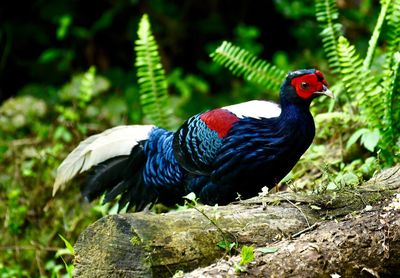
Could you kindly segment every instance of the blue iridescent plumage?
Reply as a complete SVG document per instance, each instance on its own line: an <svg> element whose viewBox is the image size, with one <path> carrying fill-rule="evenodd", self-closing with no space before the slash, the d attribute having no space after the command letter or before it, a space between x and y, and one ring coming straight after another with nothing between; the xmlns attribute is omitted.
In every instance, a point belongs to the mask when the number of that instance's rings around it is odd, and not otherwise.
<svg viewBox="0 0 400 278"><path fill-rule="evenodd" d="M148 158L144 167L143 178L146 185L157 187L170 187L180 183L183 177L183 170L176 160L172 148L173 132L167 131L165 129L155 128L149 133L149 139L144 142L144 152L147 158Z"/></svg>
<svg viewBox="0 0 400 278"><path fill-rule="evenodd" d="M321 73L316 70L299 70L288 75L282 86L280 93L280 109L275 105L261 101L255 101L213 110L190 117L175 133L155 127L150 130L147 126L145 139L134 144L130 153L125 155L117 155L97 165L89 179L83 193L91 200L105 191L107 202L121 194L120 205L134 206L138 210L143 209L146 204L160 202L171 205L182 201L182 196L194 191L202 202L208 204L225 204L235 200L239 196L246 198L254 196L265 186L272 188L288 173L311 144L315 133L314 121L309 109L312 99L321 94L332 96Z"/></svg>

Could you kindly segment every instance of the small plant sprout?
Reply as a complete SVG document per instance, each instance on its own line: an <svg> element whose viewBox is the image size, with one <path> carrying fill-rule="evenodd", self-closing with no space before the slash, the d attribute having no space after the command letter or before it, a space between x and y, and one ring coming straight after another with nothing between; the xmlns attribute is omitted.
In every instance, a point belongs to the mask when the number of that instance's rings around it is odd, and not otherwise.
<svg viewBox="0 0 400 278"><path fill-rule="evenodd" d="M252 246L248 246L244 245L243 247L242 245L240 256L241 258L239 264L236 264L235 267L235 271L238 272L245 272L246 270L246 265L247 265L254 260L254 247Z"/></svg>

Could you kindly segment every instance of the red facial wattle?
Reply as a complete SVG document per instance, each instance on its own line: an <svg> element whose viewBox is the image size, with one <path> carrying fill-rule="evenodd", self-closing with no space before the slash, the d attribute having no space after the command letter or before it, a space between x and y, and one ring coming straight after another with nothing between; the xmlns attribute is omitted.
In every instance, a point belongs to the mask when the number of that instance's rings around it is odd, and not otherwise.
<svg viewBox="0 0 400 278"><path fill-rule="evenodd" d="M325 85L326 86L327 86L327 82L325 81L324 77L320 71L316 70L314 74L308 74L297 77L292 79L291 84L295 89L295 90L299 97L300 97L304 99L309 99L315 92L319 92L323 91Z"/></svg>

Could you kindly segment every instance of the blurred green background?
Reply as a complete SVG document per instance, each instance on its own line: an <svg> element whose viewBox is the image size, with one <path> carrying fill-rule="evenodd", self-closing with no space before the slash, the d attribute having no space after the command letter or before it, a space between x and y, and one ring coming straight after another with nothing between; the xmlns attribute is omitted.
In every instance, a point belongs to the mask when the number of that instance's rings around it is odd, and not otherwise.
<svg viewBox="0 0 400 278"><path fill-rule="evenodd" d="M66 265L71 265L71 258L59 234L72 243L86 226L107 213L116 213L113 205L101 206L99 202L88 204L80 198L79 187L73 185L51 197L55 171L60 162L77 143L89 135L119 124L136 124L148 121L142 116L134 65L135 55L133 50L138 23L144 12L149 15L169 84L169 92L174 114L173 125L177 126L191 115L211 108L253 99L277 99L278 92L265 91L261 86L246 82L234 76L227 70L211 62L209 55L225 39L288 71L300 68L319 68L327 77L328 82L336 84L336 76L330 72L319 35L321 31L315 19L314 0L296 1L283 0L265 1L246 0L232 1L197 0L183 1L149 0L50 1L43 0L19 2L3 1L0 5L0 219L0 277L67 277ZM313 104L313 113L337 112L326 117L317 119L318 131L315 143L286 181L295 190L314 192L337 188L342 184L352 184L369 177L380 167L376 152L357 146L348 151L343 146L352 133L361 126L351 117L343 118L341 112L348 109L349 100L339 95L334 103L321 100ZM364 56L373 29L379 12L379 1L339 1L340 20L345 35ZM90 66L95 74L95 86L89 102L82 95L82 81ZM309 187L312 178L314 186Z"/></svg>

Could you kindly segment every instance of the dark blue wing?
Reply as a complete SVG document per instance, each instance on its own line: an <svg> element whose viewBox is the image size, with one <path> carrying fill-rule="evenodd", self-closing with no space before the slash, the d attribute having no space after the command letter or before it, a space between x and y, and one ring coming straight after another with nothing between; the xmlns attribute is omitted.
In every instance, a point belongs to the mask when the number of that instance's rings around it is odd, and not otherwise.
<svg viewBox="0 0 400 278"><path fill-rule="evenodd" d="M242 177L251 178L253 175L262 178L264 173L269 172L273 177L274 165L277 160L287 148L283 147L285 140L285 135L278 130L278 125L274 124L274 119L263 120L251 119L242 119L241 124L233 127L230 133L229 137L225 138L223 145L213 163L212 168L214 169L211 175L211 181L218 183L239 183L244 181L237 180L237 177Z"/></svg>

